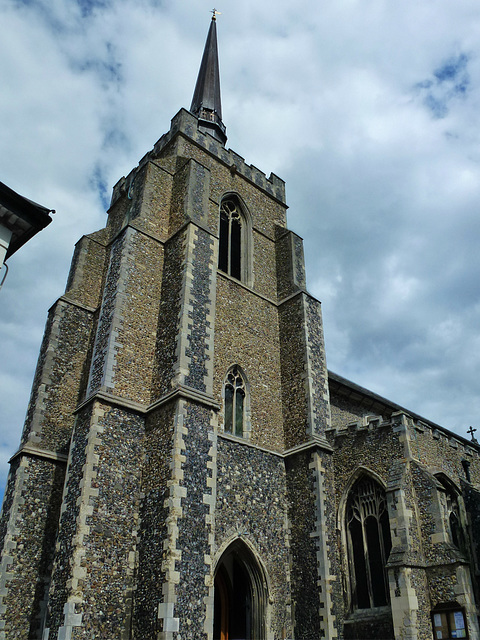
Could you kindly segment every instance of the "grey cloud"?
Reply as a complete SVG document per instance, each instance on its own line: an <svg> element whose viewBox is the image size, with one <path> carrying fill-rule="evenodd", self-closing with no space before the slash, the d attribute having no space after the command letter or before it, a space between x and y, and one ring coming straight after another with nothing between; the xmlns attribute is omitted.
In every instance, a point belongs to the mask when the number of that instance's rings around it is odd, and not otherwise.
<svg viewBox="0 0 480 640"><path fill-rule="evenodd" d="M230 146L268 174L272 170L287 181L290 227L304 237L309 287L323 302L328 364L333 370L431 419L462 432L476 421L480 410L478 344L480 277L478 210L480 199L479 109L480 85L479 47L476 31L477 0L467 0L460 6L441 0L432 5L408 0L404 4L334 2L309 5L301 10L285 0L260 4L249 0L217 7L224 115ZM168 127L170 119L181 106L189 107L208 24L208 8L200 4L123 0L116 2L33 0L2 5L0 116L7 126L0 137L2 180L25 195L57 210L52 225L10 260L10 273L0 295L0 340L5 353L0 374L0 472L5 475L7 458L17 447L47 310L64 288L74 243L81 235L102 227L112 185L130 170ZM425 104L430 94L441 106Z"/></svg>

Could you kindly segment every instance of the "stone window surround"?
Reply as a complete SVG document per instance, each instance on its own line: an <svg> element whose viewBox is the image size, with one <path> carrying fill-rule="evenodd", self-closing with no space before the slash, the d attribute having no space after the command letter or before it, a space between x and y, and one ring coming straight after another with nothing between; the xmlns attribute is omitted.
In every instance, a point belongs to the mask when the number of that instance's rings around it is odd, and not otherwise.
<svg viewBox="0 0 480 640"><path fill-rule="evenodd" d="M367 609L359 609L355 606L352 592L351 575L351 568L349 558L349 537L347 529L347 507L351 493L357 483L367 478L373 481L386 493L387 487L383 479L374 471L364 466L360 466L353 472L342 493L337 514L337 526L341 536L342 558L342 572L345 577L344 590L347 598L346 605L346 611L348 611L348 619L359 616L363 617L373 615L377 612L381 617L391 610L387 576L387 596L388 602L386 606L374 607ZM388 509L388 499L386 494L387 515L389 518ZM385 558L386 563L389 558Z"/></svg>
<svg viewBox="0 0 480 640"><path fill-rule="evenodd" d="M225 430L225 392L228 382L228 376L235 370L237 370L243 381L243 389L245 393L243 408L243 434L242 439L249 440L251 436L251 420L250 397L251 396L250 389L250 384L243 368L237 364L232 364L227 370L222 387L222 400L223 407L221 424L223 431L226 435L233 436L237 438L241 438L236 434Z"/></svg>
<svg viewBox="0 0 480 640"><path fill-rule="evenodd" d="M253 287L253 229L252 216L243 199L237 192L225 192L220 199L218 219L218 236L220 239L220 215L223 203L229 200L234 202L242 220L241 229L241 276L239 281L245 284L249 287ZM220 272L230 275L229 273L222 270Z"/></svg>

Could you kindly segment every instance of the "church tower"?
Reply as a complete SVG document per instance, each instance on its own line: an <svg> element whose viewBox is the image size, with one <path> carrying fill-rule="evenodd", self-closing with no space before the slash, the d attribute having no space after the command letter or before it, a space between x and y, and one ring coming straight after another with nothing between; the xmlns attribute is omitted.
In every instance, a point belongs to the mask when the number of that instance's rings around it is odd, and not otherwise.
<svg viewBox="0 0 480 640"><path fill-rule="evenodd" d="M306 292L302 239L287 229L284 181L273 174L268 177L224 145L227 139L221 109L215 13L210 28L190 111L179 110L168 130L132 171L115 185L106 227L78 240L65 292L50 309L20 448L13 457L1 522L1 639L56 640L103 638L107 640L164 640L248 638L260 640L336 638L335 602L341 586L332 579L335 561L335 511L326 509L325 497L333 483L331 447L326 440L330 414L320 303Z"/></svg>

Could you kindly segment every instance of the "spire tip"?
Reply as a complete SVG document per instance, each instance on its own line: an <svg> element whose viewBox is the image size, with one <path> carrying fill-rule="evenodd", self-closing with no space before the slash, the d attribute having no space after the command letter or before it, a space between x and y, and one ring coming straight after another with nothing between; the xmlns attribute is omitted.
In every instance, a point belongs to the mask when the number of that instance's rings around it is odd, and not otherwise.
<svg viewBox="0 0 480 640"><path fill-rule="evenodd" d="M225 145L226 139L225 126L222 121L219 66L216 30L216 17L220 12L213 8L211 22L197 80L190 110L199 119L199 129L210 134Z"/></svg>

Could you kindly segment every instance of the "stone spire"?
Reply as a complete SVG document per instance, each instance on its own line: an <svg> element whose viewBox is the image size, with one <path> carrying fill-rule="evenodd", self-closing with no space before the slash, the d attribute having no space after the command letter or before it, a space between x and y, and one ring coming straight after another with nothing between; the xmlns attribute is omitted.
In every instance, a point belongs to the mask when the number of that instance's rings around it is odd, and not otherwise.
<svg viewBox="0 0 480 640"><path fill-rule="evenodd" d="M213 136L224 144L227 139L225 126L222 121L219 66L216 27L216 10L214 10L201 63L190 111L199 119L199 129Z"/></svg>

